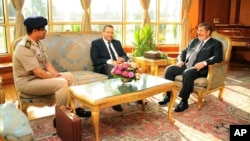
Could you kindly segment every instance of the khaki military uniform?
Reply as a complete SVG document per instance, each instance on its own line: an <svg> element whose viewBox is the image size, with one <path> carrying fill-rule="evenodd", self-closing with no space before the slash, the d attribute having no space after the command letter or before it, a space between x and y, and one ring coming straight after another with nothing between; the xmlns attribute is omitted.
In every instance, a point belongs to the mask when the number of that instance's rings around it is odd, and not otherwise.
<svg viewBox="0 0 250 141"><path fill-rule="evenodd" d="M14 75L15 85L18 91L26 96L28 95L35 96L47 95L51 94L55 94L56 102L56 104L61 104L65 105L67 104L68 96L68 86L74 84L74 81L73 74L69 72L59 73L62 75L59 77L46 79L42 79L35 76L32 70L38 67L39 67L46 71L45 64L45 63L49 61L49 59L46 53L46 49L44 45L41 41L37 42L34 41L27 36L20 41L20 42L16 48L15 48L13 56L13 71Z"/></svg>

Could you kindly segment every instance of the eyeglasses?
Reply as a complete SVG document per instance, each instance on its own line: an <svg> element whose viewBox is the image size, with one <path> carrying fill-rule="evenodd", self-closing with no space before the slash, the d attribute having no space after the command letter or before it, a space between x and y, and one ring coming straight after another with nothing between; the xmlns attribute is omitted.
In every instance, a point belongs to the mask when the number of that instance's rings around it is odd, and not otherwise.
<svg viewBox="0 0 250 141"><path fill-rule="evenodd" d="M199 29L201 30L198 30L196 31L197 33L206 31L208 30Z"/></svg>

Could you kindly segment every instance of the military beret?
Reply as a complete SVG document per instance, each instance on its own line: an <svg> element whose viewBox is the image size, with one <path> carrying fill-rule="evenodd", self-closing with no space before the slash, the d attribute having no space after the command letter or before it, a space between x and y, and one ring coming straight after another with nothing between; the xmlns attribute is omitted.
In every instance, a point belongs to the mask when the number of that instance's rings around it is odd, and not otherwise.
<svg viewBox="0 0 250 141"><path fill-rule="evenodd" d="M34 16L32 17L28 17L24 20L24 24L25 26L30 28L37 29L41 28L47 25L47 19L41 16Z"/></svg>

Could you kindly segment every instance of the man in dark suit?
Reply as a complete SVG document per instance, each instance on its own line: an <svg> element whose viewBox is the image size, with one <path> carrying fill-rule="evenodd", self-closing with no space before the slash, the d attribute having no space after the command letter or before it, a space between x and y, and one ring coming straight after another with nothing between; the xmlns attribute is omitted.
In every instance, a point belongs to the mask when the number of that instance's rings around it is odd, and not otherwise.
<svg viewBox="0 0 250 141"><path fill-rule="evenodd" d="M109 79L113 78L111 71L114 66L114 65L122 63L125 61L129 61L127 60L129 59L127 55L124 51L122 47L121 42L118 40L113 39L114 31L114 29L112 25L105 25L103 29L102 36L102 38L92 41L91 46L91 57L94 67L94 71L98 73L101 73L107 75ZM120 105L113 106L113 109L117 111L123 111L121 105Z"/></svg>
<svg viewBox="0 0 250 141"><path fill-rule="evenodd" d="M186 49L183 50L178 57L178 61L176 65L172 65L167 67L165 71L165 78L170 80L174 80L176 76L182 74L183 78L182 82L183 86L181 90L180 91L179 95L182 99L175 109L173 110L176 112L181 112L187 109L188 107L188 99L190 95L193 90L194 82L195 79L199 77L206 77L208 73L208 65L221 62L223 58L222 43L219 41L213 38L211 38L212 28L210 24L208 23L202 23L198 25L198 31L197 29L198 38L192 39L189 43ZM160 106L161 105L167 104L170 100L170 92L167 92L167 94L164 98L163 101L158 102Z"/></svg>

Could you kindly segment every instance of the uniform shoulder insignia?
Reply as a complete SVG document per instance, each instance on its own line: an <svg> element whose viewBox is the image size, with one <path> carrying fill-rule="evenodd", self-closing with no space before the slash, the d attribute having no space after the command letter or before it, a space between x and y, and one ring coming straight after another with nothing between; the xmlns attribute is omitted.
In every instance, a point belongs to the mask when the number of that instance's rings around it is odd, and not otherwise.
<svg viewBox="0 0 250 141"><path fill-rule="evenodd" d="M25 47L29 49L31 48L31 41L29 40L27 40L25 44Z"/></svg>

